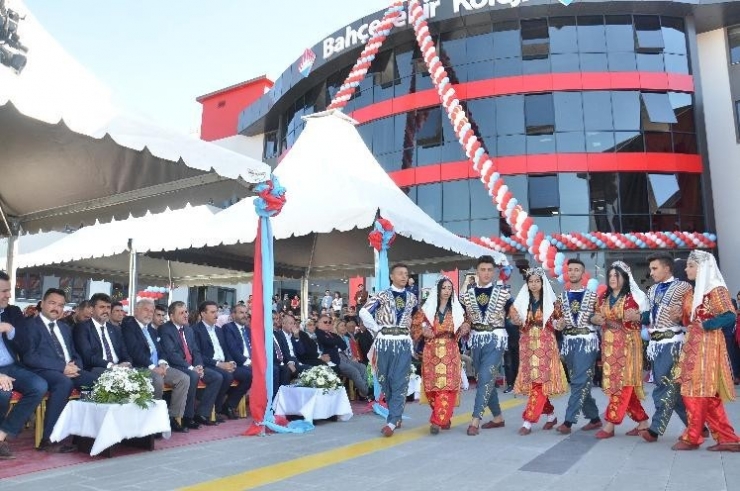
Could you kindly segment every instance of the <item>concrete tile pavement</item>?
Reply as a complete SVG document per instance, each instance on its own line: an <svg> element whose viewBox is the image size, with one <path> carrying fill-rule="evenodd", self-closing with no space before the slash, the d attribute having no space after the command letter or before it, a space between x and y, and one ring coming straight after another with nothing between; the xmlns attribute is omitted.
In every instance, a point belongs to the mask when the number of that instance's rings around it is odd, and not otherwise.
<svg viewBox="0 0 740 491"><path fill-rule="evenodd" d="M507 427L484 431L476 438L466 436L467 417L460 418L459 425L434 437L428 434L428 407L415 404L407 405L408 419L396 437L385 439L378 437L383 421L375 415L359 415L344 423L318 423L315 431L301 435L274 435L267 437L238 437L199 445L114 458L110 460L27 475L5 480L0 485L3 491L46 491L53 489L116 490L173 489L237 475L226 482L206 484L203 489L307 490L361 486L364 490L388 489L423 490L457 487L510 490L599 490L618 491L628 489L671 491L697 490L740 490L740 454L717 454L702 449L691 452L673 452L670 448L682 431L682 424L674 416L664 437L653 445L623 434L635 424L625 420L611 440L593 442L593 433L575 432L568 437L541 430L543 420L528 437L517 436L524 399L501 394L501 401L507 405L518 404L504 411ZM732 422L740 428L740 403L729 403L727 408ZM457 415L467 414L472 404L473 392L465 392ZM254 489L262 468L276 481ZM561 397L552 401L561 420L568 398ZM597 387L592 391L601 410L606 407L606 399ZM535 466L549 453L549 460L557 465L539 469ZM320 457L308 467L302 458L317 453ZM649 393L643 404L650 415L654 409ZM359 447L364 453L352 458Z"/></svg>

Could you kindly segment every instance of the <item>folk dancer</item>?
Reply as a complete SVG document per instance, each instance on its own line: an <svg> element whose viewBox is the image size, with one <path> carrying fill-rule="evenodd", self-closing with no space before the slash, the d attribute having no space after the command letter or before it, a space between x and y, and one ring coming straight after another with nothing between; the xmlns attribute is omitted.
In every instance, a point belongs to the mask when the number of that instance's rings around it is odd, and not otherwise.
<svg viewBox="0 0 740 491"><path fill-rule="evenodd" d="M476 268L478 284L466 292L463 298L463 303L466 310L467 322L461 326L460 333L463 337L470 332L470 341L473 364L477 377L477 387L471 422L467 430L469 436L479 435L480 427L487 429L504 427L505 423L501 411L496 386L496 376L501 364L507 345L508 336L505 327L505 317L510 313L512 322L518 326L521 322L515 312L509 312L513 303L508 289L502 284L493 284L495 262L490 255L484 255L478 259ZM480 421L487 406L490 410L494 419L481 425Z"/></svg>
<svg viewBox="0 0 740 491"><path fill-rule="evenodd" d="M582 429L588 431L601 428L602 424L596 402L591 394L594 372L594 367L598 354L598 342L597 326L593 325L592 318L595 312L597 301L596 293L586 289L582 283L585 270L585 264L578 259L570 259L568 263L568 277L572 289L562 292L560 305L561 313L555 328L563 332L561 353L564 358L569 375L571 393L569 399L564 423L557 427L558 433L567 434L571 433L571 426L577 422L578 415L581 411L589 421Z"/></svg>
<svg viewBox="0 0 740 491"><path fill-rule="evenodd" d="M404 264L394 264L390 270L391 287L372 296L361 310L359 315L366 327L376 334L374 345L377 358L377 376L388 405L387 423L380 431L386 437L392 437L396 428L401 426L410 375L412 341L410 335L411 320L417 309L418 303L416 296L406 289L409 272Z"/></svg>
<svg viewBox="0 0 740 491"><path fill-rule="evenodd" d="M722 327L736 321L729 291L713 256L707 252L695 250L689 256L686 266L687 278L696 282L693 293L685 296L683 305L684 323L688 326L678 365L677 379L681 386L681 393L687 412L688 426L678 442L672 446L672 450L695 450L704 442L703 430L705 422L717 444L707 447L711 451L740 451L740 439L728 419L722 401L735 400L735 390Z"/></svg>
<svg viewBox="0 0 740 491"><path fill-rule="evenodd" d="M628 266L622 260L613 263L608 271L608 283L606 291L599 297L597 310L593 318L594 323L602 326L602 365L603 369L602 390L610 398L605 414L606 423L603 429L596 433L595 438L604 439L613 437L615 425L620 425L626 415L638 423L637 427L627 432L627 436L638 436L640 431L647 431L649 418L639 400L644 399L643 382L643 357L641 331L641 312L648 311L648 300L635 281Z"/></svg>
<svg viewBox="0 0 740 491"><path fill-rule="evenodd" d="M425 340L421 366L423 388L432 410L430 421L430 434L437 435L441 429L448 430L451 425L451 419L460 390L461 380L461 360L456 335L464 321L464 310L454 292L452 281L446 277L442 277L436 283L436 291L432 292L414 317L412 323L412 339L416 340L423 336Z"/></svg>
<svg viewBox="0 0 740 491"><path fill-rule="evenodd" d="M553 324L555 316L556 295L542 268L536 268L525 271L526 284L521 289L514 302L515 311L527 314L520 328L520 340L519 347L520 367L514 386L515 393L528 396L528 401L522 416L524 421L518 435L529 435L533 424L538 422L543 413L547 419L542 430L552 430L558 422L549 396L565 393L567 385L565 374L561 361Z"/></svg>
<svg viewBox="0 0 740 491"><path fill-rule="evenodd" d="M651 365L654 384L652 394L655 410L650 427L638 433L647 442L656 442L659 436L663 435L674 411L685 425L687 424L686 408L680 395L680 387L674 378L674 369L678 362L684 338L685 329L681 324L683 299L691 294L692 288L688 282L679 280L673 276L674 260L668 253L658 253L648 257L650 275L655 284L648 289L649 312L643 314L642 323L647 326L647 337L649 341L647 351L647 358Z"/></svg>

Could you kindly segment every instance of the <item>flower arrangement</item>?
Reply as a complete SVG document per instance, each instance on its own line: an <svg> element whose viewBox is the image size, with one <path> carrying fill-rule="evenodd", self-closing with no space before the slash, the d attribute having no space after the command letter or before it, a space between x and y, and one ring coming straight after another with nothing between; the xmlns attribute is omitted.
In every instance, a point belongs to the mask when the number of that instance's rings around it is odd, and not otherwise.
<svg viewBox="0 0 740 491"><path fill-rule="evenodd" d="M299 377L299 385L305 387L318 388L323 389L323 394L326 394L330 391L342 388L342 382L332 369L327 366L322 365L320 366L316 366L302 372Z"/></svg>
<svg viewBox="0 0 740 491"><path fill-rule="evenodd" d="M133 403L146 410L153 400L154 391L148 371L122 367L115 367L102 373L94 385L89 400L97 403L118 404Z"/></svg>

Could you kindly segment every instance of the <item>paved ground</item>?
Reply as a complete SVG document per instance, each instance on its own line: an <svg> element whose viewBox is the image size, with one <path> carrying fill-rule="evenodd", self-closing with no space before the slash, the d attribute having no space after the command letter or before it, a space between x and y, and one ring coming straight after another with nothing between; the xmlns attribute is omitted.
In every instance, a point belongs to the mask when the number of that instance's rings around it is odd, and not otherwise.
<svg viewBox="0 0 740 491"><path fill-rule="evenodd" d="M705 451L675 452L669 449L681 433L681 422L674 416L664 438L654 445L623 434L635 425L628 421L618 428L616 438L597 442L591 433L578 431L567 437L536 428L530 436L517 436L524 399L501 395L507 426L502 429L483 430L477 438L465 435L468 415L459 411L452 429L437 436L428 434L428 407L414 403L407 406L408 419L394 437L389 439L378 437L383 420L371 414L357 416L344 423L320 422L314 431L303 435L272 435L268 437L241 437L193 446L115 458L106 461L37 473L4 480L0 484L2 491L46 491L52 489L111 490L163 490L186 488L193 490L302 490L356 488L366 491L393 489L415 490L448 489L463 485L466 489L594 491L638 490L643 491L705 491L740 490L740 454L719 454ZM730 403L728 409L732 422L740 428L740 403ZM564 413L566 398L562 397L553 401L560 418ZM593 393L601 410L605 408L605 398L598 388ZM461 407L468 410L472 403L472 392L466 392ZM652 414L652 402L649 394L644 406Z"/></svg>

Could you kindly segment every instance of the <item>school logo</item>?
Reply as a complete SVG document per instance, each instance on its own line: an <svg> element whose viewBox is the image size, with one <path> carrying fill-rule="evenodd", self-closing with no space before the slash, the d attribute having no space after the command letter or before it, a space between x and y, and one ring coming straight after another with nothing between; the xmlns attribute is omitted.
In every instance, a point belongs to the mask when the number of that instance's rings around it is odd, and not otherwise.
<svg viewBox="0 0 740 491"><path fill-rule="evenodd" d="M316 59L316 55L312 50L307 48L304 52L299 62L298 68L303 77L307 77L310 73Z"/></svg>

